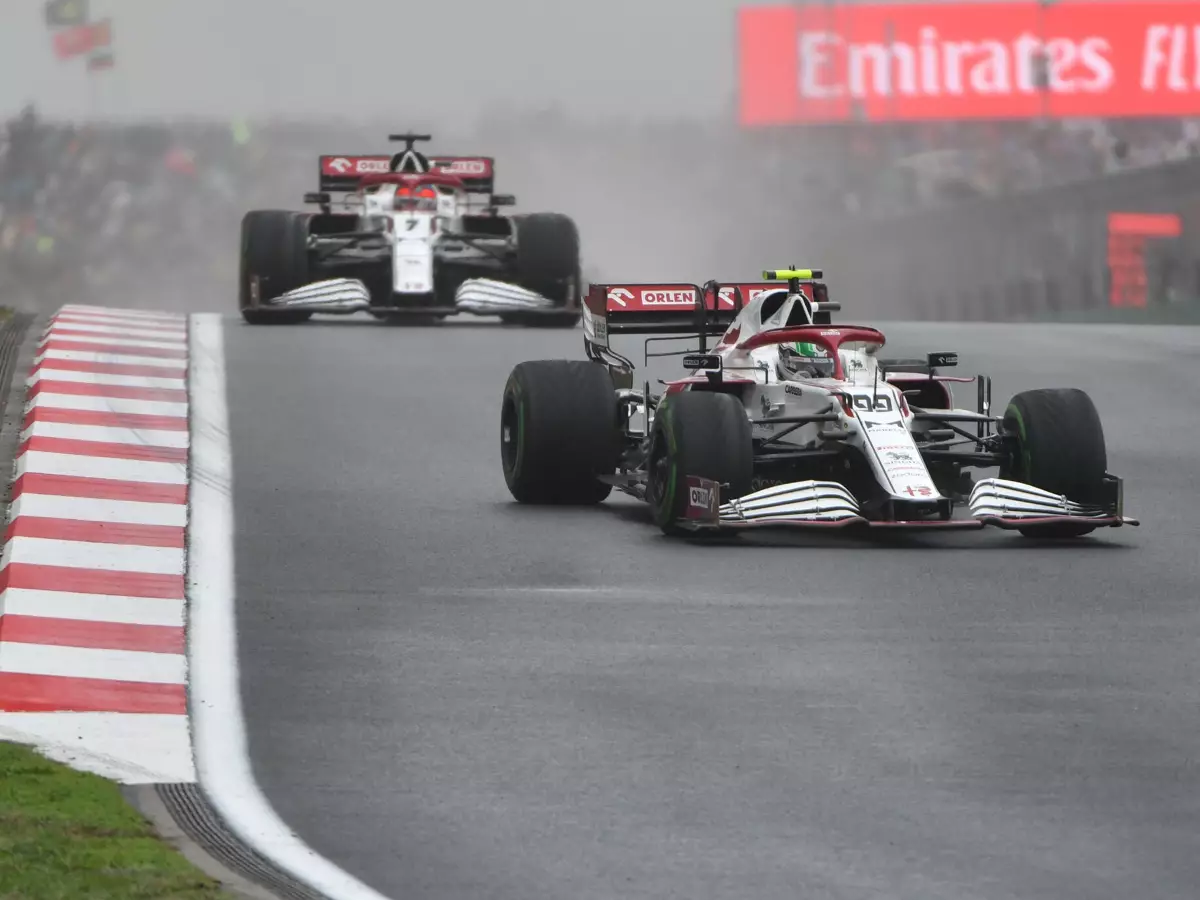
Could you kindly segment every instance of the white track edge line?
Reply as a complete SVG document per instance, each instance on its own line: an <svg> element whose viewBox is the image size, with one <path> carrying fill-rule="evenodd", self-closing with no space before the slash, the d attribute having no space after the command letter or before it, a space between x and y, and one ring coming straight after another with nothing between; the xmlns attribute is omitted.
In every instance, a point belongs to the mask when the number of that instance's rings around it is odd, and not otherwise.
<svg viewBox="0 0 1200 900"><path fill-rule="evenodd" d="M187 588L189 625L188 656L190 683L188 703L192 726L194 759L201 788L232 830L249 845L294 876L334 900L389 900L315 852L275 812L253 777L241 701L235 596L231 445L229 439L222 315L198 314L191 317L189 371L192 439Z"/></svg>

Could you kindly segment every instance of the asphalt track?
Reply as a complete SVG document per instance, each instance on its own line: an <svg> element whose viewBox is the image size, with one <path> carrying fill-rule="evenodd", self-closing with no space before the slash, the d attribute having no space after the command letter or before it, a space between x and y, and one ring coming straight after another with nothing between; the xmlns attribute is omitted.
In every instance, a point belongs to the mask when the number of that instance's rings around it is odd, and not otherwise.
<svg viewBox="0 0 1200 900"><path fill-rule="evenodd" d="M340 320L291 328L249 328L231 317L225 330L235 491L238 606L245 706L256 777L279 813L316 850L397 900L660 898L763 900L1107 900L1195 898L1200 880L1200 627L1195 503L1200 479L1200 425L1195 396L1200 330L1183 328L885 325L897 355L956 349L967 372L992 372L998 401L1025 387L1076 386L1090 390L1107 425L1111 469L1127 478L1127 511L1146 523L1065 546L1035 544L999 531L871 541L820 535L703 546L667 541L629 499L584 512L515 507L498 469L498 395L511 365L524 359L582 355L580 333L518 331L468 323L418 329Z"/></svg>

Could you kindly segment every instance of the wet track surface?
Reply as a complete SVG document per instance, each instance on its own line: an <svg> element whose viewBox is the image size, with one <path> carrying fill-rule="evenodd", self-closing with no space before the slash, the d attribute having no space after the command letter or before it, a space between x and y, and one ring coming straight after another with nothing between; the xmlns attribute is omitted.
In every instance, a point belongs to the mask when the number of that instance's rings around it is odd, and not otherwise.
<svg viewBox="0 0 1200 900"><path fill-rule="evenodd" d="M318 851L394 898L820 900L1121 900L1195 897L1200 880L1200 598L1194 509L1200 484L1200 422L1190 396L1200 358L1200 330L885 325L891 356L956 349L964 373L991 372L998 406L1018 389L1073 385L1091 391L1107 427L1111 470L1127 478L1127 511L1145 522L1065 546L1041 545L998 531L868 541L821 535L700 546L664 539L633 500L615 497L598 510L527 509L512 505L498 466L498 399L509 368L525 358L582 357L581 332L531 332L468 324L416 329L342 320L290 328L250 328L231 318L225 332L234 459L240 633L245 703L256 775L277 811ZM973 386L959 387L959 405L974 406Z"/></svg>

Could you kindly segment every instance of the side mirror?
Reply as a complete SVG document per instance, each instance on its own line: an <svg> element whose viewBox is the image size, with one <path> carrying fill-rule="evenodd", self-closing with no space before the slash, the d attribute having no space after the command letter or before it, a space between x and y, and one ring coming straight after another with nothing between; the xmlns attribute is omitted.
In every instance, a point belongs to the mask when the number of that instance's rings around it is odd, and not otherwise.
<svg viewBox="0 0 1200 900"><path fill-rule="evenodd" d="M931 369L949 367L956 367L958 364L958 357L957 353L945 352L939 353L928 353L927 358L928 364Z"/></svg>
<svg viewBox="0 0 1200 900"><path fill-rule="evenodd" d="M504 206L512 206L516 204L516 195L492 194L490 201L490 205L495 207Z"/></svg>
<svg viewBox="0 0 1200 900"><path fill-rule="evenodd" d="M683 357L683 367L694 372L702 370L710 382L719 382L723 380L723 361L720 355L714 354L690 354Z"/></svg>
<svg viewBox="0 0 1200 900"><path fill-rule="evenodd" d="M317 204L323 206L331 204L331 197L329 193L321 192L311 192L304 195L304 203L309 204Z"/></svg>

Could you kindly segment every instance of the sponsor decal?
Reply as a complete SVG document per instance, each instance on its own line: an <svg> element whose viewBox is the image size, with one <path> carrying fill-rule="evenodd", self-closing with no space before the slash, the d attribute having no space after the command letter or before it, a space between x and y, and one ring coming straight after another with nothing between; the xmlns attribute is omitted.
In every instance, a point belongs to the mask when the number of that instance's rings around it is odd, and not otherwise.
<svg viewBox="0 0 1200 900"><path fill-rule="evenodd" d="M810 0L806 3L744 8L739 17L741 122L747 125L842 121L885 121L1194 116L1200 108L1200 30L1194 4L1174 2L1078 2L1054 4L1034 2L836 5Z"/></svg>
<svg viewBox="0 0 1200 900"><path fill-rule="evenodd" d="M489 172L489 165L485 160L475 159L457 159L438 166L443 174L463 176L486 176Z"/></svg>
<svg viewBox="0 0 1200 900"><path fill-rule="evenodd" d="M686 488L688 492L688 503L684 511L684 517L690 519L713 520L719 516L719 502L718 487L716 483L710 480L688 475L686 482Z"/></svg>
<svg viewBox="0 0 1200 900"><path fill-rule="evenodd" d="M743 305L747 306L768 289L760 287L754 288L744 285L739 285L742 297ZM736 308L736 289L733 287L722 287L718 293L719 303L732 308Z"/></svg>
<svg viewBox="0 0 1200 900"><path fill-rule="evenodd" d="M641 295L641 302L645 305L694 305L696 301L694 290L644 290Z"/></svg>
<svg viewBox="0 0 1200 900"><path fill-rule="evenodd" d="M797 396L803 396L803 390L798 386L790 384L785 386L785 393Z"/></svg>
<svg viewBox="0 0 1200 900"><path fill-rule="evenodd" d="M782 485L789 482L782 479L776 479L757 477L751 479L751 491L757 491Z"/></svg>
<svg viewBox="0 0 1200 900"><path fill-rule="evenodd" d="M615 288L608 291L606 299L608 303L615 303L622 307L627 307L629 301L635 300L634 294L629 290L622 288Z"/></svg>
<svg viewBox="0 0 1200 900"><path fill-rule="evenodd" d="M683 356L682 364L685 369L694 370L719 370L723 369L721 356L715 354L693 354Z"/></svg>
<svg viewBox="0 0 1200 900"><path fill-rule="evenodd" d="M900 491L912 497L928 497L932 496L934 492L932 488L924 485L909 485Z"/></svg>
<svg viewBox="0 0 1200 900"><path fill-rule="evenodd" d="M342 157L322 158L322 174L336 176L345 176L386 173L390 172L390 160L386 157Z"/></svg>
<svg viewBox="0 0 1200 900"><path fill-rule="evenodd" d="M915 460L911 453L895 451L886 451L885 455L890 461L899 462L911 462Z"/></svg>

